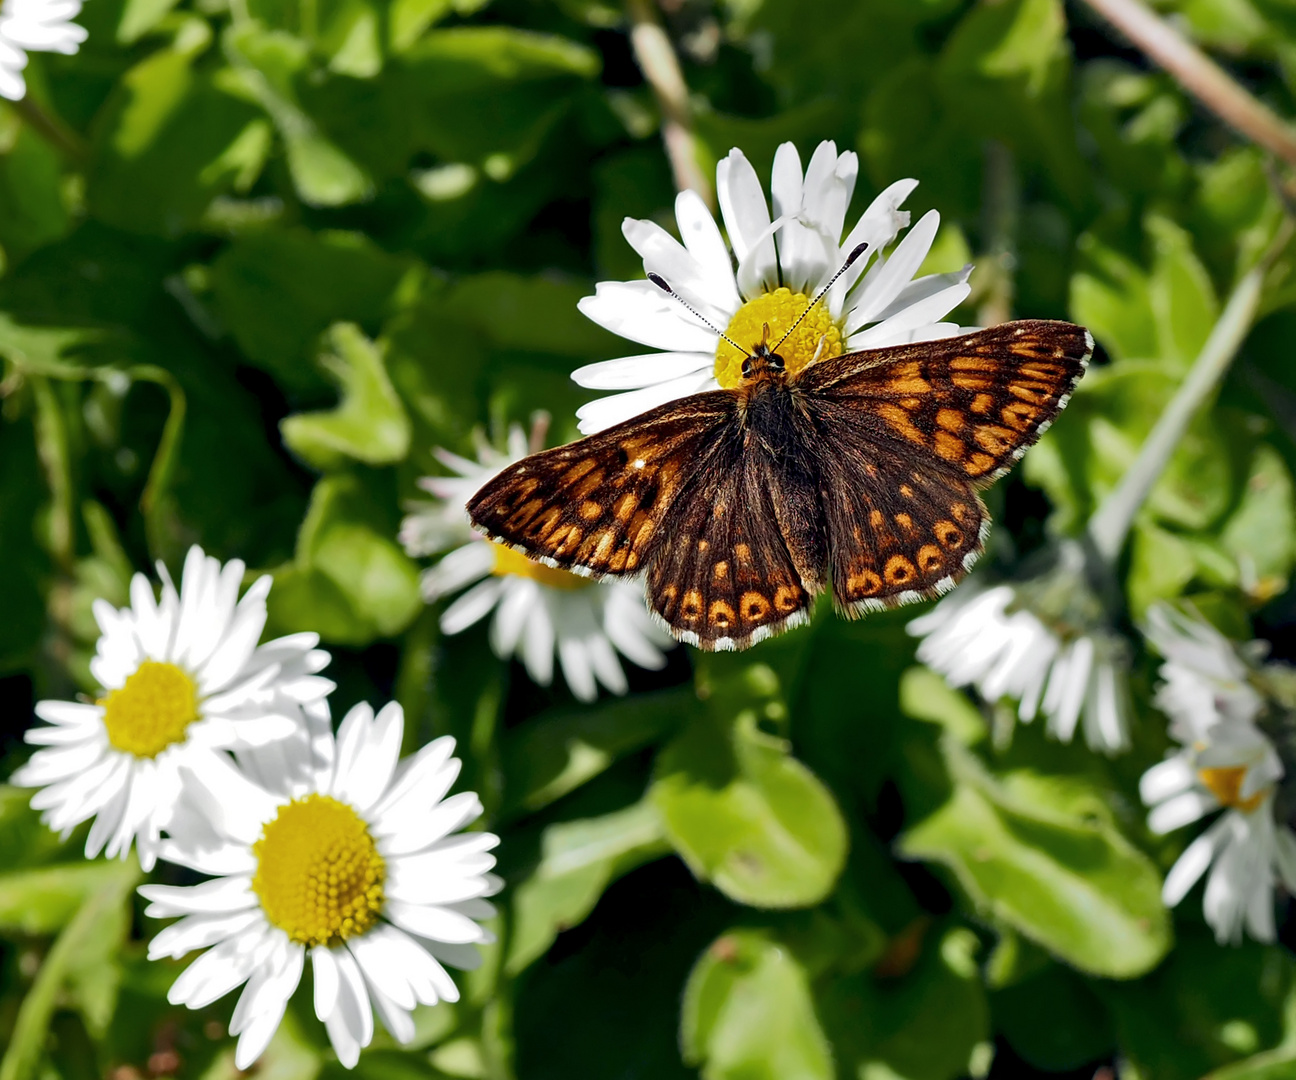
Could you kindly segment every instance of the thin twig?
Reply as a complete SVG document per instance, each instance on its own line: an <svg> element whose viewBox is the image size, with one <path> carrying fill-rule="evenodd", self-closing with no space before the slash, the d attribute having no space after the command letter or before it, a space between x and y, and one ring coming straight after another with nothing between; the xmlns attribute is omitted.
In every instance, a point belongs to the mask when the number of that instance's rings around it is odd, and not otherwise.
<svg viewBox="0 0 1296 1080"><path fill-rule="evenodd" d="M1245 89L1205 53L1138 0L1085 0L1090 6L1109 21L1146 55L1169 73L1204 106L1238 132L1292 165L1296 167L1296 130Z"/></svg>
<svg viewBox="0 0 1296 1080"><path fill-rule="evenodd" d="M662 136L677 190L695 190L713 210L715 205L714 189L699 163L697 140L694 130L690 98L676 52L659 18L652 0L626 0L630 20L630 39L637 63L653 91L662 115Z"/></svg>
<svg viewBox="0 0 1296 1080"><path fill-rule="evenodd" d="M1098 507L1086 528L1095 551L1109 564L1115 564L1139 510L1163 472L1195 415L1218 386L1245 340L1260 309L1263 287L1270 263L1292 238L1292 221L1284 220L1265 257L1240 278L1188 374L1157 420L1136 457L1114 489Z"/></svg>
<svg viewBox="0 0 1296 1080"><path fill-rule="evenodd" d="M985 146L982 220L983 226L984 254L978 261L983 291L977 310L977 322L983 326L993 326L1009 321L1012 317L1015 287L1016 244L1020 207L1020 186L1012 153L1003 143L993 140Z"/></svg>

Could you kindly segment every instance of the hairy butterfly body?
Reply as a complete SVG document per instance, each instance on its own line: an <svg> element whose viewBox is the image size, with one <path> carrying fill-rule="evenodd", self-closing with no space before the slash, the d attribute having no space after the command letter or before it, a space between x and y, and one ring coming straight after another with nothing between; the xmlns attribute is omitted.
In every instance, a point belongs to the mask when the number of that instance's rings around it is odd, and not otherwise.
<svg viewBox="0 0 1296 1080"><path fill-rule="evenodd" d="M830 586L838 609L850 616L938 595L953 587L979 555L989 519L976 492L1008 470L1062 410L1092 353L1092 338L1085 329L1062 321L1023 320L958 337L840 355L810 364L794 376L763 342L745 360L741 385L681 398L577 442L527 457L490 480L469 502L470 517L483 533L534 558L584 575L646 575L648 603L677 638L705 649L741 649L806 619L814 596Z"/></svg>

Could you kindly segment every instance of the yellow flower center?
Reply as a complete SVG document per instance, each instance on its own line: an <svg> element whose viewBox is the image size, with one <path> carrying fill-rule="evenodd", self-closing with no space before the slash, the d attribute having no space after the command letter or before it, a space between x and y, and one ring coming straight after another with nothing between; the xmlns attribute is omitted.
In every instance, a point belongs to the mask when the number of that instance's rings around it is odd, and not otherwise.
<svg viewBox="0 0 1296 1080"><path fill-rule="evenodd" d="M365 823L351 807L328 796L312 794L282 806L274 819L264 826L261 838L252 846L258 862L252 885L268 920L286 932L292 941L306 946L333 945L369 930L375 923L384 903L385 866Z"/></svg>
<svg viewBox="0 0 1296 1080"><path fill-rule="evenodd" d="M188 725L199 718L196 686L186 673L173 664L144 660L121 688L111 691L97 702L104 710L104 722L109 741L116 749L141 757L152 758L173 744L183 741Z"/></svg>
<svg viewBox="0 0 1296 1080"><path fill-rule="evenodd" d="M494 565L491 572L496 576L517 576L532 579L547 587L570 590L588 587L594 583L591 579L579 576L568 571L547 566L531 559L525 555L501 544L492 542L494 550Z"/></svg>
<svg viewBox="0 0 1296 1080"><path fill-rule="evenodd" d="M1269 792L1265 788L1247 798L1242 798L1240 793L1247 770L1245 766L1203 768L1198 770L1198 776L1201 782L1219 801L1224 806L1238 809L1249 813L1259 807Z"/></svg>
<svg viewBox="0 0 1296 1080"><path fill-rule="evenodd" d="M812 298L784 287L745 302L726 327L727 336L748 351L743 353L721 338L716 351L715 376L721 387L732 388L742 383L742 362L762 340L765 323L769 326L769 344L772 348L806 310ZM843 352L841 331L822 302L807 314L793 333L778 348L777 352L784 360L786 372L797 374L814 359L818 350L820 359L835 357Z"/></svg>

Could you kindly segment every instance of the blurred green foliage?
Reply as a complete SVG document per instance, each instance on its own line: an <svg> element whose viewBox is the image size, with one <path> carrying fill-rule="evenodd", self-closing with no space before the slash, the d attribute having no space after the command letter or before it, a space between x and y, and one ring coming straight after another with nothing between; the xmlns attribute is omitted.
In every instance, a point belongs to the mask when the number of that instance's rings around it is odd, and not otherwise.
<svg viewBox="0 0 1296 1080"><path fill-rule="evenodd" d="M847 624L820 610L812 626L738 657L675 652L664 673L633 672L631 696L583 706L491 656L483 629L444 639L418 597L417 567L394 540L402 508L438 445L468 453L472 434L549 410L557 440L575 437L572 368L630 350L575 311L596 280L641 274L619 226L626 214L674 224L656 103L633 61L624 10L611 0L91 0L80 55L32 57L29 103L0 103L0 696L6 775L28 753L20 740L36 698L92 691L93 597L124 603L129 574L159 558L174 567L190 542L274 574L269 634L316 630L334 655L335 707L398 696L409 718L409 747L450 732L502 838L500 940L456 1004L421 1010L410 1048L379 1034L358 1073L383 1080L688 1077L716 1080L951 1080L957 1076L1088 1075L1107 1063L1131 1080L1256 1080L1296 1075L1296 985L1289 945L1216 947L1191 899L1172 919L1159 905L1160 880L1184 842L1146 834L1135 785L1165 746L1164 721L1147 703L1155 662L1140 657L1134 752L1110 762L1021 728L1006 748L988 737L993 714L914 666L903 613ZM1051 530L1075 532L1121 475L1204 340L1231 285L1264 251L1283 212L1273 169L1078 6L1055 0L676 0L661 7L691 88L704 170L738 144L766 177L777 144L832 139L862 159L854 212L897 177L921 180L908 208L944 214L929 271L982 259L962 322L998 310L1085 322L1104 350L1064 417L991 498L997 555L1028 553ZM133 864L88 863L38 824L22 791L0 792L0 1080L234 1076L226 1000L193 1015L165 1002L177 963L148 963ZM1229 633L1270 637L1279 656L1296 656L1296 364L1296 281L1284 252L1240 360L1143 508L1120 571L1132 620L1154 600L1189 596ZM1159 4L1281 113L1296 115L1296 15L1281 0L1163 0ZM291 1011L259 1070L280 1080L342 1076L306 1003Z"/></svg>

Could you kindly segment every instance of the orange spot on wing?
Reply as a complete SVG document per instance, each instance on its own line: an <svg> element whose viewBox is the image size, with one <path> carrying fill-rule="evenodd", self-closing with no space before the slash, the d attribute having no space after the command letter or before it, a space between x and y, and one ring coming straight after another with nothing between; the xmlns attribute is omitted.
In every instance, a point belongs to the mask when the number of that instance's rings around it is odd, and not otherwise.
<svg viewBox="0 0 1296 1080"><path fill-rule="evenodd" d="M934 438L934 447L938 455L947 461L956 462L961 461L965 452L964 442L956 436L942 430L935 433Z"/></svg>
<svg viewBox="0 0 1296 1080"><path fill-rule="evenodd" d="M964 416L960 411L947 408L942 408L937 411L936 420L937 425L951 432L959 432L964 425Z"/></svg>
<svg viewBox="0 0 1296 1080"><path fill-rule="evenodd" d="M875 411L895 431L907 439L920 445L927 445L926 436L915 426L907 412L901 407L891 404L880 404L875 407Z"/></svg>
<svg viewBox="0 0 1296 1080"><path fill-rule="evenodd" d="M884 569L884 576L886 583L890 586L902 586L910 583L917 577L917 572L912 562L906 557L899 555L893 555L888 559Z"/></svg>

